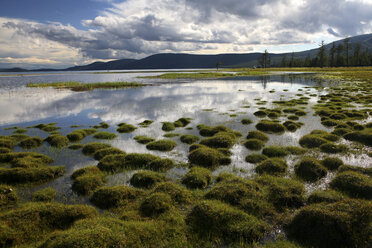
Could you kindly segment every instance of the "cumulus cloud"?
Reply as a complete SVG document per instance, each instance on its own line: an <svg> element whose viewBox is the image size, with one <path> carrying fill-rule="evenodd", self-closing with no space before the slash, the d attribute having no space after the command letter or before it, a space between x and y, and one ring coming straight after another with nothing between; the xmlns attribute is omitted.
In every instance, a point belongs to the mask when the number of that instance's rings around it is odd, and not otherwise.
<svg viewBox="0 0 372 248"><path fill-rule="evenodd" d="M171 52L206 53L217 53L262 51L266 49L270 51L283 51L283 47L293 46L293 50L306 44L315 44L321 39L331 41L340 36L346 36L372 32L372 2L367 0L226 0L128 0L123 2L115 1L110 1L111 7L102 11L99 16L89 20L81 20L87 30L80 30L72 26L55 23L44 24L22 20L9 20L1 25L0 30L7 29L19 37L31 37L46 42L52 42L71 49L80 60L89 59L140 58L154 53ZM0 58L4 55L0 52Z"/></svg>

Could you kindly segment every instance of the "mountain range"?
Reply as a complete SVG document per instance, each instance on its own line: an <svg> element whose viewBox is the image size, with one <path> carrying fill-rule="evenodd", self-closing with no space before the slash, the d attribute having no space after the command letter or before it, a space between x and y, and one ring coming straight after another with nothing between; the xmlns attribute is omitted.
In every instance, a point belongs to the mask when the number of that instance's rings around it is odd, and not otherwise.
<svg viewBox="0 0 372 248"><path fill-rule="evenodd" d="M262 55L262 53L249 53L239 54L233 53L229 54L207 55L182 54L168 53L162 53L149 56L142 59L122 59L105 62L96 62L86 65L70 67L62 70L58 69L48 69L28 70L20 68L0 69L0 72L16 72L39 71L76 71L99 70L121 70L144 69L189 69L214 68L217 62L221 62L222 67L234 68L239 67L250 67L258 64L258 60ZM303 59L308 56L314 57L318 54L318 49L312 49L310 50L292 53L282 53L280 54L270 53L271 63L278 66L284 55L288 57L293 55L295 59ZM372 34L366 34L364 35L350 37L350 44L352 48L357 44L360 44L362 50L369 49L367 50L372 51ZM336 47L339 44L344 42L344 39L336 41L335 42ZM326 45L327 52L331 48L332 43Z"/></svg>

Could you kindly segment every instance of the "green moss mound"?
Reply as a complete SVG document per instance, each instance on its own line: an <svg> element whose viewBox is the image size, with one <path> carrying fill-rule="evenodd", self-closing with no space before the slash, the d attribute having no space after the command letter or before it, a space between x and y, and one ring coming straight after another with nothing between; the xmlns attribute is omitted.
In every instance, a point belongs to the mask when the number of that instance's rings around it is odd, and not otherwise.
<svg viewBox="0 0 372 248"><path fill-rule="evenodd" d="M296 214L287 227L287 233L290 238L310 247L318 247L322 248L337 247L343 248L350 247L369 247L371 243L370 238L372 234L372 231L370 227L372 216L372 203L367 201L346 200L330 204L328 203L314 204L304 207Z"/></svg>
<svg viewBox="0 0 372 248"><path fill-rule="evenodd" d="M116 138L117 136L116 134L109 132L101 131L103 132L98 132L93 135L94 138L99 139L111 140Z"/></svg>
<svg viewBox="0 0 372 248"><path fill-rule="evenodd" d="M97 150L94 154L93 156L95 160L102 160L105 156L110 155L120 154L125 155L125 152L117 148L111 147L107 148L105 148Z"/></svg>
<svg viewBox="0 0 372 248"><path fill-rule="evenodd" d="M160 172L165 172L170 169L176 166L175 162L173 160L166 158L158 158L156 159L151 161L146 167L147 169Z"/></svg>
<svg viewBox="0 0 372 248"><path fill-rule="evenodd" d="M189 118L184 118L184 117L179 119L173 123L175 127L186 127L190 122L191 124L191 119Z"/></svg>
<svg viewBox="0 0 372 248"><path fill-rule="evenodd" d="M66 135L69 140L73 142L75 142L79 141L92 134L96 132L97 130L93 128L89 128L91 129L79 129L75 130L70 133Z"/></svg>
<svg viewBox="0 0 372 248"><path fill-rule="evenodd" d="M256 164L261 162L269 158L265 155L261 154L250 154L246 156L245 160L246 162Z"/></svg>
<svg viewBox="0 0 372 248"><path fill-rule="evenodd" d="M29 137L31 138L27 138L18 143L18 145L24 149L30 149L38 147L42 145L43 141L44 140L38 137Z"/></svg>
<svg viewBox="0 0 372 248"><path fill-rule="evenodd" d="M134 200L144 195L144 191L127 186L122 186L102 187L95 191L91 198L92 203L100 208L105 209L114 208L125 205L129 202Z"/></svg>
<svg viewBox="0 0 372 248"><path fill-rule="evenodd" d="M82 168L75 171L73 173L71 176L71 179L75 180L77 178L83 175L90 174L102 174L98 167L94 166L88 166L83 168Z"/></svg>
<svg viewBox="0 0 372 248"><path fill-rule="evenodd" d="M264 133L260 131L254 130L253 131L249 131L247 137L245 138L250 139L258 139L264 142L267 142L269 139L269 137Z"/></svg>
<svg viewBox="0 0 372 248"><path fill-rule="evenodd" d="M300 182L295 180L266 175L258 178L255 180L266 189L268 201L272 203L280 212L288 208L297 208L303 206L305 199L305 190L304 185Z"/></svg>
<svg viewBox="0 0 372 248"><path fill-rule="evenodd" d="M0 139L0 147L5 148L13 149L16 144L16 142L11 138L7 136L2 136ZM28 137L30 136L25 136Z"/></svg>
<svg viewBox="0 0 372 248"><path fill-rule="evenodd" d="M61 148L67 146L69 142L69 139L65 136L60 135L56 134L55 135L51 135L46 138L45 141L49 143L50 145L54 147Z"/></svg>
<svg viewBox="0 0 372 248"><path fill-rule="evenodd" d="M127 165L126 160L127 155L125 154L113 154L105 156L103 159L102 158L99 162L97 166L101 171L112 172L118 172L126 168Z"/></svg>
<svg viewBox="0 0 372 248"><path fill-rule="evenodd" d="M31 168L13 168L9 169L7 168L0 168L0 183L9 184L13 185L16 184L37 183L41 183L49 181L57 178L61 176L65 173L65 166L51 166L53 167Z"/></svg>
<svg viewBox="0 0 372 248"><path fill-rule="evenodd" d="M140 207L141 214L148 217L153 217L158 216L170 210L172 206L172 200L170 196L168 194L159 192L157 193L153 193L146 197L141 204Z"/></svg>
<svg viewBox="0 0 372 248"><path fill-rule="evenodd" d="M343 136L348 133L351 133L352 131L351 129L347 128L338 128L336 127L331 133L338 136Z"/></svg>
<svg viewBox="0 0 372 248"><path fill-rule="evenodd" d="M167 132L174 131L175 129L175 125L173 123L169 122L163 122L162 129L162 130Z"/></svg>
<svg viewBox="0 0 372 248"><path fill-rule="evenodd" d="M244 145L247 149L254 150L261 150L265 145L266 144L262 141L258 139L248 139L244 144Z"/></svg>
<svg viewBox="0 0 372 248"><path fill-rule="evenodd" d="M0 208L7 206L11 206L17 203L18 199L17 193L16 193L15 189L8 185L0 185Z"/></svg>
<svg viewBox="0 0 372 248"><path fill-rule="evenodd" d="M268 146L263 149L262 154L263 154L269 157L284 157L288 155L289 153L286 149L285 147L277 146Z"/></svg>
<svg viewBox="0 0 372 248"><path fill-rule="evenodd" d="M193 167L183 176L182 180L182 184L191 189L203 189L207 187L208 187L211 182L212 178L212 175L210 170L202 167Z"/></svg>
<svg viewBox="0 0 372 248"><path fill-rule="evenodd" d="M136 127L130 124L123 123L119 123L121 124L118 124L117 132L122 133L130 133L136 130Z"/></svg>
<svg viewBox="0 0 372 248"><path fill-rule="evenodd" d="M318 180L326 176L327 172L327 168L322 165L319 161L313 158L305 157L300 162L295 165L295 172L297 176L306 181L313 182Z"/></svg>
<svg viewBox="0 0 372 248"><path fill-rule="evenodd" d="M99 150L111 147L111 145L103 143L92 142L87 144L83 147L82 152L85 155L90 156L95 155L93 154Z"/></svg>
<svg viewBox="0 0 372 248"><path fill-rule="evenodd" d="M176 133L167 133L163 135L163 137L170 138L172 138L180 136L180 134Z"/></svg>
<svg viewBox="0 0 372 248"><path fill-rule="evenodd" d="M308 204L322 203L323 202L327 203L331 203L339 201L346 199L345 198L342 194L336 191L332 190L320 190L312 192L307 201Z"/></svg>
<svg viewBox="0 0 372 248"><path fill-rule="evenodd" d="M190 162L191 163L200 166L208 168L213 168L217 167L221 165L227 165L231 163L231 159L220 152L218 150L206 147L201 147L199 148L194 150L189 153L188 158Z"/></svg>
<svg viewBox="0 0 372 248"><path fill-rule="evenodd" d="M154 140L156 139L145 136L136 136L135 135L134 140L141 144L145 144L149 143L153 141L156 141Z"/></svg>
<svg viewBox="0 0 372 248"><path fill-rule="evenodd" d="M68 149L74 150L78 150L83 148L85 146L82 144L73 144L69 146L68 145Z"/></svg>
<svg viewBox="0 0 372 248"><path fill-rule="evenodd" d="M12 150L8 148L2 147L0 147L0 154L7 153L8 153L12 152Z"/></svg>
<svg viewBox="0 0 372 248"><path fill-rule="evenodd" d="M214 135L211 137L203 139L200 143L200 144L205 145L212 148L230 148L235 144L236 138L234 134L233 133L225 132L218 132L218 133Z"/></svg>
<svg viewBox="0 0 372 248"><path fill-rule="evenodd" d="M337 145L333 143L329 142L326 143L319 146L321 147L319 147L322 152L332 154L340 153L344 153L348 151L348 147L345 145Z"/></svg>
<svg viewBox="0 0 372 248"><path fill-rule="evenodd" d="M149 171L141 171L136 173L131 177L130 181L131 185L138 188L142 188L149 189L154 187L157 183L164 182L166 179L165 175L164 175L160 173Z"/></svg>
<svg viewBox="0 0 372 248"><path fill-rule="evenodd" d="M164 151L162 152L172 151L177 145L177 143L175 141L171 140L163 139L165 140L159 140L148 143L146 146L147 149L151 150Z"/></svg>
<svg viewBox="0 0 372 248"><path fill-rule="evenodd" d="M38 191L34 192L32 196L32 201L37 202L49 202L53 201L56 196L57 193L55 189L49 187Z"/></svg>
<svg viewBox="0 0 372 248"><path fill-rule="evenodd" d="M339 172L350 171L358 172L369 176L372 176L372 168L367 168L355 166L345 165L343 165L338 168L338 170Z"/></svg>
<svg viewBox="0 0 372 248"><path fill-rule="evenodd" d="M87 195L91 193L98 188L103 186L105 182L105 179L103 173L100 174L96 173L87 173L85 174L80 176L75 179L72 185L72 190L76 192L80 195Z"/></svg>
<svg viewBox="0 0 372 248"><path fill-rule="evenodd" d="M188 144L192 144L198 142L200 140L199 136L193 135L183 135L180 137L180 141L183 143Z"/></svg>
<svg viewBox="0 0 372 248"><path fill-rule="evenodd" d="M97 216L97 211L92 207L84 205L65 205L57 203L30 203L23 205L18 208L7 211L3 211L0 215L0 224L7 229L12 235L6 236L0 235L0 244L3 246L19 246L28 243L43 240L46 236L54 231L67 229L76 221L81 219L94 217Z"/></svg>
<svg viewBox="0 0 372 248"><path fill-rule="evenodd" d="M213 126L203 125L205 124L201 124L196 127L200 130L199 131L200 135L204 137L210 137L215 135L216 134L220 132L232 132L230 129L222 125Z"/></svg>
<svg viewBox="0 0 372 248"><path fill-rule="evenodd" d="M186 222L191 227L192 231L202 238L208 237L208 239L219 239L226 243L241 242L251 243L262 238L268 227L266 223L257 219L253 216L247 214L241 210L237 209L219 201L212 201L203 201L195 205L194 207L187 217Z"/></svg>
<svg viewBox="0 0 372 248"><path fill-rule="evenodd" d="M257 130L268 133L281 133L285 132L285 127L281 124L277 122L267 120L263 120L256 124L256 126Z"/></svg>
<svg viewBox="0 0 372 248"><path fill-rule="evenodd" d="M301 148L301 147L292 146L288 146L286 147L285 148L285 149L289 154L294 155L301 155L306 153L306 149Z"/></svg>
<svg viewBox="0 0 372 248"><path fill-rule="evenodd" d="M245 118L241 120L241 123L244 125L248 125L253 123L253 121L249 119L247 119Z"/></svg>
<svg viewBox="0 0 372 248"><path fill-rule="evenodd" d="M343 136L346 140L358 142L368 146L372 146L372 129L370 128L367 129L362 131L359 131L348 133Z"/></svg>
<svg viewBox="0 0 372 248"><path fill-rule="evenodd" d="M372 199L372 181L371 177L369 177L360 173L351 171L346 171L336 175L336 177L331 181L330 186L334 189L345 193L352 197L357 198L362 198L370 200Z"/></svg>
<svg viewBox="0 0 372 248"><path fill-rule="evenodd" d="M144 127L145 128L149 127L154 121L152 120L145 120L137 125L141 126L139 127Z"/></svg>
<svg viewBox="0 0 372 248"><path fill-rule="evenodd" d="M189 204L194 200L193 196L191 192L181 185L175 183L169 182L162 182L164 183L160 183L155 186L152 192L162 192L167 194L170 195L173 201L179 204Z"/></svg>
<svg viewBox="0 0 372 248"><path fill-rule="evenodd" d="M31 152L14 152L16 153L10 152L12 153L1 154L0 157L0 162L6 163L10 164L12 168L20 167L25 168L35 168L44 167L48 165L53 162L53 159L45 155L39 153Z"/></svg>
<svg viewBox="0 0 372 248"><path fill-rule="evenodd" d="M318 136L318 135L317 135L310 134L306 135L301 138L300 137L299 143L302 147L309 148L315 148L320 146L328 142L327 140L323 138Z"/></svg>
<svg viewBox="0 0 372 248"><path fill-rule="evenodd" d="M298 129L302 127L303 123L299 122L295 122L290 120L283 122L283 126L285 126L286 130L291 131L289 132L294 132Z"/></svg>
<svg viewBox="0 0 372 248"><path fill-rule="evenodd" d="M261 174L265 174L274 175L278 176L283 175L287 172L287 164L284 160L276 158L271 158L273 159L268 159L263 161L259 163L255 169L256 173Z"/></svg>
<svg viewBox="0 0 372 248"><path fill-rule="evenodd" d="M262 110L259 110L253 113L253 114L258 117L261 118L263 118L267 116L269 114L267 112Z"/></svg>
<svg viewBox="0 0 372 248"><path fill-rule="evenodd" d="M325 157L321 162L321 164L327 168L329 170L337 170L342 164L343 166L343 161L340 159L336 157Z"/></svg>
<svg viewBox="0 0 372 248"><path fill-rule="evenodd" d="M125 161L124 168L129 169L143 169L147 167L152 161L159 159L159 157L151 154L131 153L125 157Z"/></svg>

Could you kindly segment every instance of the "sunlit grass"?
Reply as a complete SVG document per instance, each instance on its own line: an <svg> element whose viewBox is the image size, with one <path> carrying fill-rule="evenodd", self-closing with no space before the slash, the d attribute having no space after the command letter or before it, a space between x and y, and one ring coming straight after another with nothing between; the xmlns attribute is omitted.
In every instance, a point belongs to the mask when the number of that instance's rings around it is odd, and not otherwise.
<svg viewBox="0 0 372 248"><path fill-rule="evenodd" d="M134 88L139 87L148 86L148 84L143 84L135 82L106 82L92 83L70 82L54 82L52 83L29 83L26 85L27 87L38 88L42 88L51 87L57 89L69 89L75 91L86 91L96 89L108 89L129 88Z"/></svg>

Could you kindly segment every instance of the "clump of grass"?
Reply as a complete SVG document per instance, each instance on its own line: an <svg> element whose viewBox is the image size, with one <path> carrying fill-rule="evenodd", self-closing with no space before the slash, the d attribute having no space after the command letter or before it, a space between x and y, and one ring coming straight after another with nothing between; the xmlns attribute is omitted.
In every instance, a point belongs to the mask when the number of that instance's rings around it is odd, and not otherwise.
<svg viewBox="0 0 372 248"><path fill-rule="evenodd" d="M310 134L306 135L301 138L300 137L299 143L302 147L309 148L315 148L320 146L328 142L327 140L323 138L318 135L313 134Z"/></svg>
<svg viewBox="0 0 372 248"><path fill-rule="evenodd" d="M166 158L158 158L153 160L147 164L146 169L152 170L154 171L165 172L170 169L176 166L175 162L173 160Z"/></svg>
<svg viewBox="0 0 372 248"><path fill-rule="evenodd" d="M342 165L338 168L338 172L351 171L357 172L370 176L372 176L372 168L367 168L355 166L346 165Z"/></svg>
<svg viewBox="0 0 372 248"><path fill-rule="evenodd" d="M172 151L177 145L177 143L171 140L169 140L163 139L165 140L161 140L153 141L147 144L146 147L147 149L151 150L164 151L162 152Z"/></svg>
<svg viewBox="0 0 372 248"><path fill-rule="evenodd" d="M224 126L220 125L214 126L210 126L202 124L201 124L196 127L200 130L199 131L200 135L204 137L209 137L213 136L218 133L221 132L232 132L230 129Z"/></svg>
<svg viewBox="0 0 372 248"><path fill-rule="evenodd" d="M1 136L0 139L0 147L6 148L13 149L16 144L16 143L13 138L6 136ZM30 136L26 136L26 138L28 137Z"/></svg>
<svg viewBox="0 0 372 248"><path fill-rule="evenodd" d="M13 133L18 134L22 134L27 132L27 130L22 128L19 128L14 131L13 132Z"/></svg>
<svg viewBox="0 0 372 248"><path fill-rule="evenodd" d="M84 146L82 150L82 153L85 155L90 156L94 155L96 151L103 149L112 147L109 144L93 142L92 142L85 145Z"/></svg>
<svg viewBox="0 0 372 248"><path fill-rule="evenodd" d="M32 127L33 128L37 128L43 131L48 132L52 132L57 130L61 128L55 126L56 123L50 123L48 124L39 124Z"/></svg>
<svg viewBox="0 0 372 248"><path fill-rule="evenodd" d="M109 172L113 173L118 172L126 168L126 157L127 155L123 153L124 154L112 154L104 156L99 162L97 166L101 171Z"/></svg>
<svg viewBox="0 0 372 248"><path fill-rule="evenodd" d="M79 141L92 134L96 132L98 130L91 128L89 129L79 129L75 130L70 133L66 135L69 140L73 142L75 142Z"/></svg>
<svg viewBox="0 0 372 248"><path fill-rule="evenodd" d="M262 141L258 139L247 139L245 143L244 142L244 146L248 149L253 150L261 150L265 145L266 144Z"/></svg>
<svg viewBox="0 0 372 248"><path fill-rule="evenodd" d="M189 204L194 200L193 196L191 192L181 185L171 182L164 182L156 185L152 192L160 192L165 193L171 196L173 200L174 201L179 204Z"/></svg>
<svg viewBox="0 0 372 248"><path fill-rule="evenodd" d="M61 176L65 173L65 166L51 166L53 167L30 168L0 168L0 183L5 184L9 184L13 185L16 184L37 183L41 183L49 181L57 178Z"/></svg>
<svg viewBox="0 0 372 248"><path fill-rule="evenodd" d="M46 138L45 141L49 143L50 145L54 147L61 148L67 146L69 142L69 139L65 136L60 135L56 134L55 135L51 135Z"/></svg>
<svg viewBox="0 0 372 248"><path fill-rule="evenodd" d="M322 165L326 167L329 170L337 170L342 164L343 166L343 161L340 159L336 157L326 157L321 161Z"/></svg>
<svg viewBox="0 0 372 248"><path fill-rule="evenodd" d="M135 135L134 140L141 144L146 144L151 142L156 140L155 139L150 137L144 136L136 136Z"/></svg>
<svg viewBox="0 0 372 248"><path fill-rule="evenodd" d="M320 203L324 202L327 203L331 203L340 201L345 199L345 196L338 192L333 190L320 190L312 192L307 201L308 204Z"/></svg>
<svg viewBox="0 0 372 248"><path fill-rule="evenodd" d="M244 125L248 125L253 123L253 121L249 119L245 118L241 120L241 123Z"/></svg>
<svg viewBox="0 0 372 248"><path fill-rule="evenodd" d="M27 138L18 143L18 145L24 149L30 149L38 147L42 145L43 141L44 140L38 137L30 137L28 138Z"/></svg>
<svg viewBox="0 0 372 248"><path fill-rule="evenodd" d="M182 135L180 138L180 139L182 143L190 144L197 143L195 142L199 141L200 138L198 136L194 135Z"/></svg>
<svg viewBox="0 0 372 248"><path fill-rule="evenodd" d="M176 128L181 127L186 127L190 122L191 124L191 119L189 118L185 118L183 117L177 120L173 123Z"/></svg>
<svg viewBox="0 0 372 248"><path fill-rule="evenodd" d="M286 118L288 118L288 120L296 121L300 119L299 118L297 115L290 115Z"/></svg>
<svg viewBox="0 0 372 248"><path fill-rule="evenodd" d="M94 138L99 139L104 139L109 140L114 139L118 136L116 134L109 132L97 132L99 133L95 133L93 136Z"/></svg>
<svg viewBox="0 0 372 248"><path fill-rule="evenodd" d="M103 171L116 172L126 169L147 169L147 168L151 162L156 160L160 158L159 157L151 154L129 153L131 154L120 154L108 155L103 158L97 165L99 169Z"/></svg>
<svg viewBox="0 0 372 248"><path fill-rule="evenodd" d="M180 136L180 134L176 133L167 133L163 135L163 137L170 138L172 138Z"/></svg>
<svg viewBox="0 0 372 248"><path fill-rule="evenodd" d="M258 117L261 118L262 118L266 117L268 113L266 111L262 110L259 110L253 113L253 114Z"/></svg>
<svg viewBox="0 0 372 248"><path fill-rule="evenodd" d="M301 147L292 146L289 146L285 147L285 149L289 154L294 155L301 155L305 153L306 153L306 149L300 148Z"/></svg>
<svg viewBox="0 0 372 248"><path fill-rule="evenodd" d="M136 127L130 124L125 123L121 123L119 124L118 125L117 132L122 133L130 133L134 131L135 129L136 131Z"/></svg>
<svg viewBox="0 0 372 248"><path fill-rule="evenodd" d="M168 122L163 122L162 129L164 131L168 132L173 131L175 130L175 126L174 123Z"/></svg>
<svg viewBox="0 0 372 248"><path fill-rule="evenodd" d="M15 189L8 185L0 185L0 208L2 208L8 206L12 206L16 204L18 200L18 197L16 192ZM1 245L1 241L0 243Z"/></svg>
<svg viewBox="0 0 372 248"><path fill-rule="evenodd" d="M260 122L256 124L257 131L258 130L263 132L272 133L282 133L285 131L285 127L281 124L277 122L266 120L261 120Z"/></svg>
<svg viewBox="0 0 372 248"><path fill-rule="evenodd" d="M347 194L352 197L357 198L363 198L368 200L372 200L372 179L369 177L360 173L351 171L346 171L338 174L336 176L330 183L331 188L338 190Z"/></svg>
<svg viewBox="0 0 372 248"><path fill-rule="evenodd" d="M67 147L70 149L73 150L78 150L83 148L85 146L82 144L73 144Z"/></svg>
<svg viewBox="0 0 372 248"><path fill-rule="evenodd" d="M0 162L7 163L9 163L13 168L17 167L28 168L34 168L43 167L53 162L53 159L45 155L39 153L31 152L14 152L16 153L11 152L11 153L2 154L0 157Z"/></svg>
<svg viewBox="0 0 372 248"><path fill-rule="evenodd" d="M219 240L227 243L238 242L244 242L251 243L262 238L265 233L268 229L268 225L264 222L259 220L253 216L247 214L243 211L230 206L227 204L216 201L212 201L204 201L197 203L187 217L186 222L191 227L192 231L200 237L208 237L208 239Z"/></svg>
<svg viewBox="0 0 372 248"><path fill-rule="evenodd" d="M148 189L152 188L158 183L163 182L166 180L165 175L162 174L157 172L149 171L141 171L136 173L135 173L130 180L131 185L132 185L135 187Z"/></svg>
<svg viewBox="0 0 372 248"><path fill-rule="evenodd" d="M370 237L372 232L370 228L370 224L369 220L372 218L372 214L370 210L372 206L371 202L365 201L345 200L330 204L328 203L312 204L301 209L292 219L287 227L287 233L290 239L292 239L304 245L314 247L338 247L342 248L351 247L365 247L370 241Z"/></svg>
<svg viewBox="0 0 372 248"><path fill-rule="evenodd" d="M141 126L139 127L144 127L145 128L149 127L154 121L152 120L145 120L137 125Z"/></svg>
<svg viewBox="0 0 372 248"><path fill-rule="evenodd" d="M219 132L217 133L211 137L201 140L200 144L205 145L212 148L230 148L234 145L236 141L236 137L235 134L227 132Z"/></svg>
<svg viewBox="0 0 372 248"><path fill-rule="evenodd" d="M288 120L289 121L285 121L283 124L287 130L291 132L295 132L298 129L304 124L300 122L293 122L295 121Z"/></svg>
<svg viewBox="0 0 372 248"><path fill-rule="evenodd" d="M231 163L231 159L227 156L226 156L221 152L215 149L207 147L202 146L190 152L188 156L190 163L200 166L212 169L221 165L227 165Z"/></svg>
<svg viewBox="0 0 372 248"><path fill-rule="evenodd" d="M95 191L91 198L91 202L100 208L105 209L115 208L127 204L127 203L136 199L144 195L144 191L127 186L120 186L102 187Z"/></svg>
<svg viewBox="0 0 372 248"><path fill-rule="evenodd" d="M107 147L109 148L105 148L97 150L93 155L95 160L102 160L105 156L110 155L120 154L125 155L125 152L117 148L111 147Z"/></svg>
<svg viewBox="0 0 372 248"><path fill-rule="evenodd" d="M157 193L153 193L146 197L142 202L140 206L140 210L142 214L143 215L149 217L155 217L160 215L168 211L172 208L172 201L171 197L167 194L165 193L159 192Z"/></svg>
<svg viewBox="0 0 372 248"><path fill-rule="evenodd" d="M269 139L269 137L264 133L260 131L254 130L253 131L249 131L247 137L245 138L250 139L258 139L264 142L267 142Z"/></svg>
<svg viewBox="0 0 372 248"><path fill-rule="evenodd" d="M263 154L269 157L284 157L288 155L289 153L285 147L277 146L268 146L263 149L262 154Z"/></svg>
<svg viewBox="0 0 372 248"><path fill-rule="evenodd" d="M130 88L134 88L146 86L149 84L143 84L135 82L107 82L91 83L69 82L54 82L52 83L29 83L25 86L27 87L40 88L51 87L57 89L69 89L73 91L87 91L97 89L113 89Z"/></svg>
<svg viewBox="0 0 372 248"><path fill-rule="evenodd" d="M337 145L333 143L329 142L323 144L319 147L322 152L327 153L333 154L338 153L345 153L348 149L349 148L345 145Z"/></svg>
<svg viewBox="0 0 372 248"><path fill-rule="evenodd" d="M370 146L372 146L372 129L370 128L362 131L357 131L345 134L344 137L346 140L358 142L365 145Z"/></svg>
<svg viewBox="0 0 372 248"><path fill-rule="evenodd" d="M57 193L55 189L48 187L50 188L45 188L41 190L34 192L32 196L32 201L37 202L49 202L53 201Z"/></svg>
<svg viewBox="0 0 372 248"><path fill-rule="evenodd" d="M250 154L246 156L245 160L246 162L256 164L261 162L269 158L265 155L261 154Z"/></svg>
<svg viewBox="0 0 372 248"><path fill-rule="evenodd" d="M72 189L76 192L81 195L87 195L93 192L98 188L104 185L105 179L105 178L104 174L100 171L98 167L94 166L87 166L89 167L82 168L75 171L74 172L71 176L73 180Z"/></svg>
<svg viewBox="0 0 372 248"><path fill-rule="evenodd" d="M12 150L8 148L4 147L0 147L0 154L7 153L13 152L12 151Z"/></svg>
<svg viewBox="0 0 372 248"><path fill-rule="evenodd" d="M272 159L267 159L259 163L255 169L255 171L259 174L266 174L278 176L283 175L286 173L287 169L287 164L284 160L276 158L270 158Z"/></svg>
<svg viewBox="0 0 372 248"><path fill-rule="evenodd" d="M297 176L306 181L312 182L316 181L325 176L326 176L327 172L327 168L322 165L319 161L313 158L308 157L304 157L300 162L295 165L295 172Z"/></svg>
<svg viewBox="0 0 372 248"><path fill-rule="evenodd" d="M101 128L106 129L110 127L110 125L105 122L100 122L99 125L95 125L94 128L96 129Z"/></svg>
<svg viewBox="0 0 372 248"><path fill-rule="evenodd" d="M182 179L182 184L191 189L203 189L207 187L208 187L211 182L212 178L212 175L210 170L202 167L192 167L184 176Z"/></svg>

